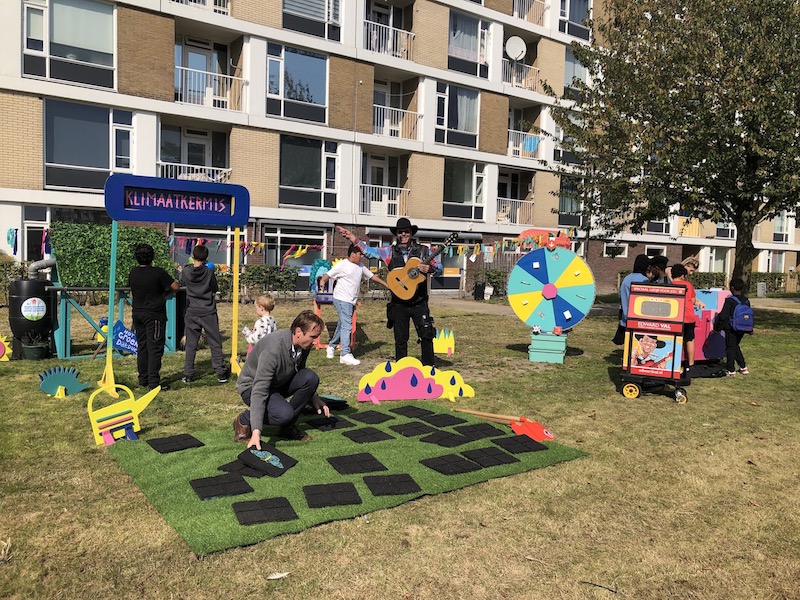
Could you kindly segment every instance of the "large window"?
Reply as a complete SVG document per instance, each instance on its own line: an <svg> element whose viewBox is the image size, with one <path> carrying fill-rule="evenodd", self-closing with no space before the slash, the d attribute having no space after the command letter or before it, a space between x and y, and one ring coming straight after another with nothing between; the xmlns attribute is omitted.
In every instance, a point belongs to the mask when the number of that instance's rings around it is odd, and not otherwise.
<svg viewBox="0 0 800 600"><path fill-rule="evenodd" d="M106 179L113 172L131 172L133 168L132 161L132 112L53 100L45 100L45 186L49 187L94 190L102 190Z"/></svg>
<svg viewBox="0 0 800 600"><path fill-rule="evenodd" d="M326 56L300 49L268 43L268 76L267 109L268 114L323 123L326 122L327 90L328 75L327 70L328 61Z"/></svg>
<svg viewBox="0 0 800 600"><path fill-rule="evenodd" d="M462 219L482 221L484 216L484 164L458 160L446 159L444 171L444 189L443 216Z"/></svg>
<svg viewBox="0 0 800 600"><path fill-rule="evenodd" d="M318 208L337 209L337 144L332 142L286 135L282 135L280 145L280 178L279 203L283 205L294 205Z"/></svg>
<svg viewBox="0 0 800 600"><path fill-rule="evenodd" d="M590 33L586 23L590 17L590 0L561 0L560 7L560 12L559 31L563 32L578 38L589 41Z"/></svg>
<svg viewBox="0 0 800 600"><path fill-rule="evenodd" d="M437 86L437 118L435 134L435 141L439 143L476 148L477 144L478 121L479 109L478 101L479 97L478 91L439 82Z"/></svg>
<svg viewBox="0 0 800 600"><path fill-rule="evenodd" d="M340 42L341 34L340 7L340 0L283 0L283 28Z"/></svg>
<svg viewBox="0 0 800 600"><path fill-rule="evenodd" d="M265 244L264 253L264 261L266 265L294 267L299 269L299 276L296 286L296 290L309 290L308 278L312 267L315 260L324 258L325 233L324 229L276 227L267 226L263 228L263 236L262 240ZM296 252L302 248L303 252ZM300 254L295 258L293 254Z"/></svg>
<svg viewBox="0 0 800 600"><path fill-rule="evenodd" d="M567 45L565 57L565 71L564 84L565 88L576 88L576 82L588 83L589 79L588 75L588 71L586 67L582 65L574 55L572 48Z"/></svg>
<svg viewBox="0 0 800 600"><path fill-rule="evenodd" d="M23 73L28 76L41 77L107 88L114 88L114 5L92 0L25 0L24 5Z"/></svg>
<svg viewBox="0 0 800 600"><path fill-rule="evenodd" d="M489 23L451 10L450 15L448 50L448 69L475 75L484 78L488 78L488 68L487 53L489 33Z"/></svg>
<svg viewBox="0 0 800 600"><path fill-rule="evenodd" d="M581 207L581 202L578 196L577 182L573 179L562 175L560 183L559 203L558 214L558 226L582 226Z"/></svg>
<svg viewBox="0 0 800 600"><path fill-rule="evenodd" d="M783 211L773 219L773 242L781 242L785 243L789 241L789 224L787 215L787 211Z"/></svg>

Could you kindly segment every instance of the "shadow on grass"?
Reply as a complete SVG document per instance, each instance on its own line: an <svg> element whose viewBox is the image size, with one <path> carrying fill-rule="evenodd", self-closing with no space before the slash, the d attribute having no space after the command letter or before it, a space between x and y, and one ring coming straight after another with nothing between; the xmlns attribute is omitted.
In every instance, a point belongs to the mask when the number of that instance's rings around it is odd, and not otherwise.
<svg viewBox="0 0 800 600"><path fill-rule="evenodd" d="M792 313L785 311L761 308L754 308L754 323L756 331L761 328L766 329L774 329L779 330L792 329L796 329L796 313Z"/></svg>

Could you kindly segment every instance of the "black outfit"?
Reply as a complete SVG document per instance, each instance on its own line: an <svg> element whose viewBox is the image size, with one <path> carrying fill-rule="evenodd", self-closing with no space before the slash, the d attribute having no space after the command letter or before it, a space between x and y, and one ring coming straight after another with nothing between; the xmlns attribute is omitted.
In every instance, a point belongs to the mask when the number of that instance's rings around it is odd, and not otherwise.
<svg viewBox="0 0 800 600"><path fill-rule="evenodd" d="M410 321L413 321L418 336L421 349L421 361L424 365L435 366L433 343L436 333L428 305L428 282L426 276L426 281L418 286L414 296L408 300L400 299L392 293L387 315L393 323L395 343L395 357L397 361L408 355L408 343L410 332ZM412 241L406 255L396 243L392 247L392 251L388 266L389 270L405 266L406 257L416 257L424 262L428 258L430 251L428 247Z"/></svg>
<svg viewBox="0 0 800 600"><path fill-rule="evenodd" d="M167 320L166 305L166 294L170 289L174 280L163 268L150 265L138 265L131 270L128 281L132 294L132 309L133 325L137 340L137 364L139 385L152 389L160 385L160 371L165 342L165 329Z"/></svg>
<svg viewBox="0 0 800 600"><path fill-rule="evenodd" d="M185 267L181 274L181 281L186 288L188 305L186 309L184 320L185 328L185 356L184 377L191 380L195 370L195 359L200 333L205 330L206 337L210 350L212 367L220 379L227 379L227 370L223 356L219 323L215 299L215 295L218 290L218 284L213 270L205 265Z"/></svg>
<svg viewBox="0 0 800 600"><path fill-rule="evenodd" d="M742 370L747 367L740 347L740 343L746 332L736 331L731 328L731 318L737 304L732 295L725 299L722 308L716 318L714 329L717 331L724 331L726 343L726 360L728 372L734 372L736 362ZM739 301L743 304L750 306L749 299L744 296L738 296Z"/></svg>

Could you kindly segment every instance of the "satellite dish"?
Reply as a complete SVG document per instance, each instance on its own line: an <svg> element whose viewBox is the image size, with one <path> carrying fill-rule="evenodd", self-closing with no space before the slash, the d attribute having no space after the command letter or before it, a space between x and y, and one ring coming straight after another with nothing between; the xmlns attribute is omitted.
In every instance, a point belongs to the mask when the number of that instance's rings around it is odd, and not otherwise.
<svg viewBox="0 0 800 600"><path fill-rule="evenodd" d="M517 36L512 36L505 42L505 52L511 60L521 60L525 55L527 51L526 45L523 39Z"/></svg>

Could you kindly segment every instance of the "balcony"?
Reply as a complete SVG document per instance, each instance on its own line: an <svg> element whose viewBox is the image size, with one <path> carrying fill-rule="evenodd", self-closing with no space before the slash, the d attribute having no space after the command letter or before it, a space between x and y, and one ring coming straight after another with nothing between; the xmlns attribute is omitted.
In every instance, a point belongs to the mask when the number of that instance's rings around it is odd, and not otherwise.
<svg viewBox="0 0 800 600"><path fill-rule="evenodd" d="M513 16L520 18L529 23L542 26L544 22L545 11L548 9L548 5L540 0L513 0Z"/></svg>
<svg viewBox="0 0 800 600"><path fill-rule="evenodd" d="M360 186L360 197L359 214L365 215L396 218L402 216L408 216L407 208L410 189L385 186L362 184Z"/></svg>
<svg viewBox="0 0 800 600"><path fill-rule="evenodd" d="M534 91L539 91L540 75L540 71L538 68L518 62L513 62L503 58L502 69L502 77L503 83L509 84L514 87Z"/></svg>
<svg viewBox="0 0 800 600"><path fill-rule="evenodd" d="M209 72L196 70L183 67L175 67L175 102L210 107L239 112L244 111L244 88L247 83L245 79Z"/></svg>
<svg viewBox="0 0 800 600"><path fill-rule="evenodd" d="M679 235L687 237L702 237L703 231L702 224L699 219L693 218L681 217L679 220Z"/></svg>
<svg viewBox="0 0 800 600"><path fill-rule="evenodd" d="M207 166L175 163L168 163L159 161L157 164L158 168L159 177L165 178L220 183L225 183L230 179L232 168L220 168Z"/></svg>
<svg viewBox="0 0 800 600"><path fill-rule="evenodd" d="M510 156L534 159L539 159L539 149L541 138L531 133L520 131L508 130L508 155Z"/></svg>
<svg viewBox="0 0 800 600"><path fill-rule="evenodd" d="M229 0L169 0L172 2L188 6L200 8L205 10L209 10L215 13L229 15Z"/></svg>
<svg viewBox="0 0 800 600"><path fill-rule="evenodd" d="M507 198L498 198L497 203L496 224L521 225L530 225L534 224L534 215L533 217L534 202L532 201L511 199Z"/></svg>
<svg viewBox="0 0 800 600"><path fill-rule="evenodd" d="M380 105L373 105L373 134L412 140L418 140L418 126L420 117L419 113L409 111Z"/></svg>
<svg viewBox="0 0 800 600"><path fill-rule="evenodd" d="M364 23L364 48L368 50L402 59L413 61L413 43L415 34L378 23L366 21Z"/></svg>

